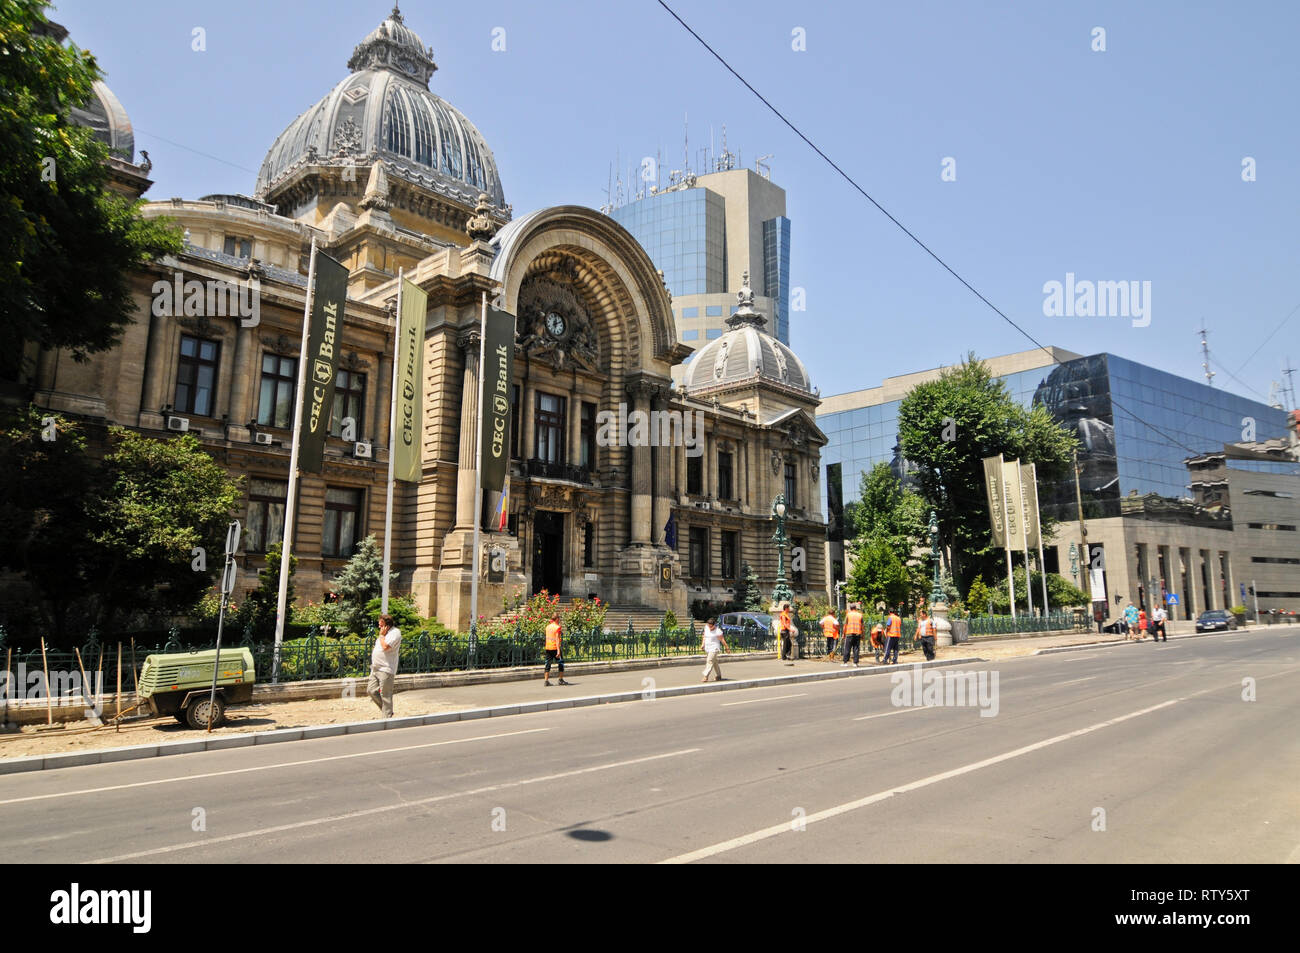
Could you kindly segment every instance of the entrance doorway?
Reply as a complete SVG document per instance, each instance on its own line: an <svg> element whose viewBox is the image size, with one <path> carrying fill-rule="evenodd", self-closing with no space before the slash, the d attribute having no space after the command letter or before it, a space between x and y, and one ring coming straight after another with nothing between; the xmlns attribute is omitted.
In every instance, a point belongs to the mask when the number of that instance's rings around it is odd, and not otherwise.
<svg viewBox="0 0 1300 953"><path fill-rule="evenodd" d="M561 594L563 583L564 514L551 511L538 511L534 519L533 534L532 591L536 593L544 589L552 595Z"/></svg>

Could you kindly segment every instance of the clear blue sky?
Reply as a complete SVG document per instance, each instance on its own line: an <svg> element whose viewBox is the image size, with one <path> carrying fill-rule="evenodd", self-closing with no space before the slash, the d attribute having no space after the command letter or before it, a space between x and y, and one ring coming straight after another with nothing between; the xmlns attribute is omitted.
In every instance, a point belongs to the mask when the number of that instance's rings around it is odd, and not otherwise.
<svg viewBox="0 0 1300 953"><path fill-rule="evenodd" d="M1293 2L1087 2L830 4L672 0L677 12L875 198L1036 339L1087 354L1105 349L1195 379L1201 375L1198 329L1204 320L1220 372L1213 383L1252 398L1265 394L1287 356L1300 367L1300 312L1242 369L1243 362L1300 302L1297 214L1300 210L1299 5ZM806 289L808 310L791 315L791 341L825 395L877 384L882 377L956 361L969 349L987 357L1033 346L954 280L835 173L729 74L653 0L447 3L403 2L405 20L433 49L438 68L430 87L469 116L493 148L516 216L541 206L574 203L600 207L616 152L627 165L662 149L669 169L680 165L685 114L693 152L726 124L729 143L748 165L767 152L773 180L786 190L792 233L791 284ZM152 200L251 190L264 153L282 129L344 77L351 50L392 8L387 2L62 0L51 15L96 55L154 161ZM1069 272L1083 279L1151 281L1151 323L1139 328L1126 318L1045 317L1043 285ZM956 159L956 182L940 181L943 158ZM1257 162L1257 181L1242 182L1242 159ZM194 27L206 30L206 52L190 49ZM1093 52L1093 27L1105 28L1106 52ZM495 27L505 28L506 51L491 49ZM807 50L791 49L794 28L803 28Z"/></svg>

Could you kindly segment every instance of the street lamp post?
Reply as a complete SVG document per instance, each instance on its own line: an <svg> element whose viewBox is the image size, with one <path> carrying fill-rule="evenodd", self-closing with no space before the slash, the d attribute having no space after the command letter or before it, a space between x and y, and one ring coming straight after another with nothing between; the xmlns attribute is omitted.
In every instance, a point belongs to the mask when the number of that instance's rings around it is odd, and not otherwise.
<svg viewBox="0 0 1300 953"><path fill-rule="evenodd" d="M776 521L777 528L771 539L777 544L778 554L778 568L776 584L773 591L773 600L774 606L779 606L782 602L793 601L793 593L787 584L785 575L784 554L787 538L785 532L785 519L787 508L785 499L783 494L778 494L772 505L771 512L773 517Z"/></svg>
<svg viewBox="0 0 1300 953"><path fill-rule="evenodd" d="M931 554L934 561L933 581L930 596L930 610L936 637L935 645L946 646L952 644L952 626L947 617L949 610L941 581L940 534L936 512L932 510L930 516L928 527L931 544Z"/></svg>

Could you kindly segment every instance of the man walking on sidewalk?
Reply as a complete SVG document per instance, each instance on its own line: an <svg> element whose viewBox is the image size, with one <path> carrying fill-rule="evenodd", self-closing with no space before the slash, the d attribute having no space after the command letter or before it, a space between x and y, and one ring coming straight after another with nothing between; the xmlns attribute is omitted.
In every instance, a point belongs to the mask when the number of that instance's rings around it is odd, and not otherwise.
<svg viewBox="0 0 1300 953"><path fill-rule="evenodd" d="M399 652L401 637L401 630L394 626L394 620L389 614L380 615L378 622L379 634L372 651L372 666L368 686L368 695L380 710L383 718L393 717L394 685L399 662Z"/></svg>
<svg viewBox="0 0 1300 953"><path fill-rule="evenodd" d="M927 661L933 661L936 656L936 632L934 624L929 618L927 610L921 609L919 613L917 629L917 636L919 640Z"/></svg>
<svg viewBox="0 0 1300 953"><path fill-rule="evenodd" d="M717 682L722 680L718 657L720 653L726 652L728 648L722 629L718 626L716 616L708 620L703 630L702 649L706 654L706 667L703 674L702 682L708 682L712 671Z"/></svg>
<svg viewBox="0 0 1300 953"><path fill-rule="evenodd" d="M1157 605L1153 611L1152 616L1152 635L1153 643L1158 640L1167 641L1167 631L1166 627L1167 613L1163 606Z"/></svg>
<svg viewBox="0 0 1300 953"><path fill-rule="evenodd" d="M788 654L789 660L786 664L793 665L799 654L797 634L792 621L791 610L789 602L782 602L780 609L777 624L779 635L779 654L782 661L786 660Z"/></svg>
<svg viewBox="0 0 1300 953"><path fill-rule="evenodd" d="M544 686L550 686L549 676L552 661L557 662L559 675L558 684L563 685L569 685L563 677L564 669L564 662L562 656L562 630L559 620L558 613L552 615L545 631L545 655Z"/></svg>

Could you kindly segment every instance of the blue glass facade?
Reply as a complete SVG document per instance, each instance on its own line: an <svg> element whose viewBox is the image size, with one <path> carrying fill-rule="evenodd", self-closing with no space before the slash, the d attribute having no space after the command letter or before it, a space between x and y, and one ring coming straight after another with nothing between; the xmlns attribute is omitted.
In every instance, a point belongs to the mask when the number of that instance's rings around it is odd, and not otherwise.
<svg viewBox="0 0 1300 953"><path fill-rule="evenodd" d="M774 334L782 343L789 344L789 310L790 220L782 216L768 220L763 223L764 285L766 295L773 298L775 302Z"/></svg>
<svg viewBox="0 0 1300 953"><path fill-rule="evenodd" d="M1041 404L1079 437L1080 486L1088 518L1121 516L1184 522L1210 518L1190 507L1189 475L1184 459L1201 453L1221 451L1224 444L1245 440L1244 429L1252 422L1257 440L1286 437L1286 417L1284 411L1113 355L1099 354L1001 377L1014 399L1025 406ZM906 468L897 448L897 401L858 409L818 415L817 422L830 441L821 455L823 465L842 462L845 503L860 499L860 476L879 462L889 463L900 477ZM1058 484L1040 486L1040 498L1045 514L1067 521L1076 517L1074 481L1069 477Z"/></svg>
<svg viewBox="0 0 1300 953"><path fill-rule="evenodd" d="M664 275L667 286L674 296L720 293L726 292L725 205L722 197L706 189L694 188L657 194L612 210L610 215L633 235Z"/></svg>

